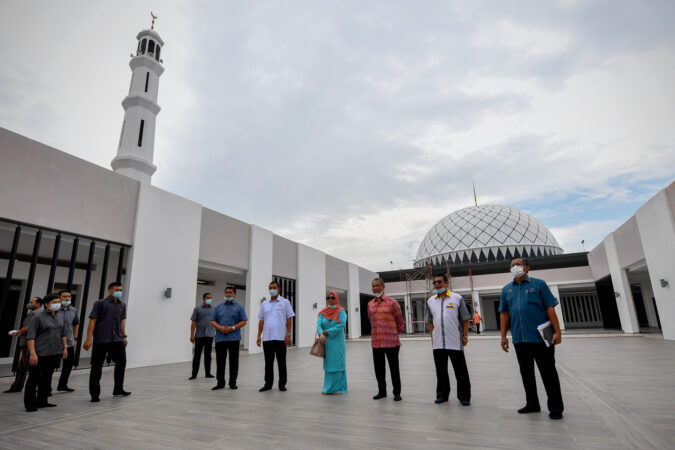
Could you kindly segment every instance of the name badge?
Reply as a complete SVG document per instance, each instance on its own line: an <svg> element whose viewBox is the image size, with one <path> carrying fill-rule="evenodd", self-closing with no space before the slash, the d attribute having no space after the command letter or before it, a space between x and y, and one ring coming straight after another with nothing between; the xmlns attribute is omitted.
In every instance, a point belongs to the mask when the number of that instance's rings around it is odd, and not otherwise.
<svg viewBox="0 0 675 450"><path fill-rule="evenodd" d="M508 289L507 291L508 293L512 293L512 289Z"/></svg>
<svg viewBox="0 0 675 450"><path fill-rule="evenodd" d="M534 293L538 291L535 289L530 289L532 288L528 289L527 288L526 293L530 294L528 293Z"/></svg>
<svg viewBox="0 0 675 450"><path fill-rule="evenodd" d="M446 306L446 309L455 309L455 305L454 304L450 304Z"/></svg>

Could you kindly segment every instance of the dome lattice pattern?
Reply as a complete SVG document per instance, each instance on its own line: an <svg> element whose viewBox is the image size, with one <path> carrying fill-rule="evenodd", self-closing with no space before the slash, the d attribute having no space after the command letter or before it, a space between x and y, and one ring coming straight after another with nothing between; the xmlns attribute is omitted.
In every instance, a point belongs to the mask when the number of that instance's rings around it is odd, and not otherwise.
<svg viewBox="0 0 675 450"><path fill-rule="evenodd" d="M509 207L494 205L478 205L456 211L443 218L429 230L418 249L415 265L421 267L428 263L435 265L443 264L447 261L457 264L504 260L519 256L534 257L556 255L564 252L550 231L536 219L527 213Z"/></svg>

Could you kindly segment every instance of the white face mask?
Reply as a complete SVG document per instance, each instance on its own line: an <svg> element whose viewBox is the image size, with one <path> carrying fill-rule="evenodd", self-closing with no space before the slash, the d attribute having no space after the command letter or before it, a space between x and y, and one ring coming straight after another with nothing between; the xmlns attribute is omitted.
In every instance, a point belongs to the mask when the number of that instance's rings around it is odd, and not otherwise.
<svg viewBox="0 0 675 450"><path fill-rule="evenodd" d="M511 268L511 272L514 277L514 278L518 278L524 275L525 273L524 268L520 265L515 265Z"/></svg>
<svg viewBox="0 0 675 450"><path fill-rule="evenodd" d="M55 312L58 311L61 307L61 303L51 303L49 306L50 310Z"/></svg>
<svg viewBox="0 0 675 450"><path fill-rule="evenodd" d="M379 298L383 296L383 292L378 292L380 293L374 293L373 295L377 298Z"/></svg>

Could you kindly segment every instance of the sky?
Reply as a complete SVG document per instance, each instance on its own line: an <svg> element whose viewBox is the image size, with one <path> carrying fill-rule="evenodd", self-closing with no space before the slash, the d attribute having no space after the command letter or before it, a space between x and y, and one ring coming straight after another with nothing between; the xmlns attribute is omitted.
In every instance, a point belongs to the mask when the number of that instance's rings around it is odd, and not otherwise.
<svg viewBox="0 0 675 450"><path fill-rule="evenodd" d="M479 204L501 204L524 210L547 225L567 253L592 249L675 176L675 1L593 1L303 1L5 1L0 2L0 126L107 168L115 155L124 113L121 102L128 92L131 73L128 62L137 45L136 32L150 27L150 10L159 17L155 28L165 42L162 54L165 70L160 79L153 184L223 213L376 271L410 267L425 233L448 213L473 204L473 181Z"/></svg>

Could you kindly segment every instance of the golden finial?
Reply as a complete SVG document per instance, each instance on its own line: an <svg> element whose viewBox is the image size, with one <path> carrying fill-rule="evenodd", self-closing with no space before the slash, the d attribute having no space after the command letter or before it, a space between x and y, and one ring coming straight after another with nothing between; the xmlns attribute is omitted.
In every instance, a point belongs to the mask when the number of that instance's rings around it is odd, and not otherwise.
<svg viewBox="0 0 675 450"><path fill-rule="evenodd" d="M154 25L155 21L157 18L158 17L154 15L152 11L151 10L151 14L152 20L151 29L154 30Z"/></svg>

